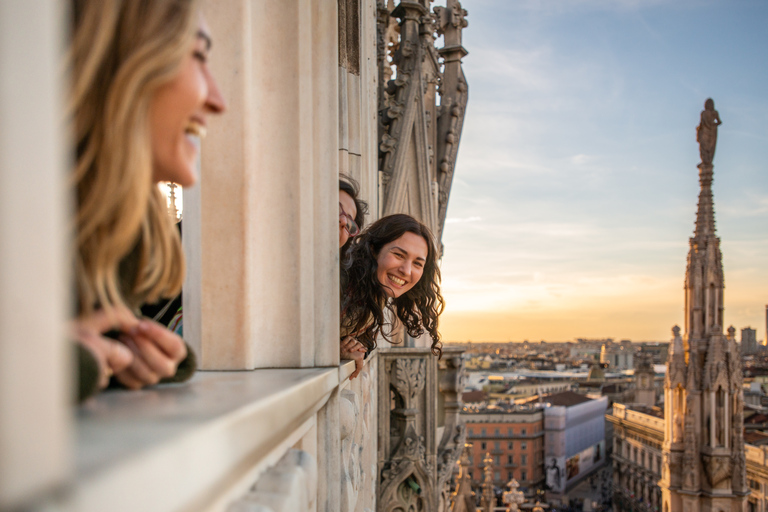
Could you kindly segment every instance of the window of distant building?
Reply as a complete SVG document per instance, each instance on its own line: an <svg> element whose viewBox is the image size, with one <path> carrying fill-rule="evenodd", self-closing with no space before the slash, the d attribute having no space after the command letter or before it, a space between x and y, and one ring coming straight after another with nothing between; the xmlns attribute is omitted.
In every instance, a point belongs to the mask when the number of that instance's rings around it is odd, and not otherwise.
<svg viewBox="0 0 768 512"><path fill-rule="evenodd" d="M524 428L522 429L521 430L521 435L524 436L525 436L527 432L525 428Z"/></svg>
<svg viewBox="0 0 768 512"><path fill-rule="evenodd" d="M527 479L527 471L521 471L521 481L526 481Z"/></svg>
<svg viewBox="0 0 768 512"><path fill-rule="evenodd" d="M486 450L486 442L482 442L481 444L481 448L482 450Z"/></svg>
<svg viewBox="0 0 768 512"><path fill-rule="evenodd" d="M527 455L523 454L522 456L521 454L521 463L522 465L526 465L527 463Z"/></svg>
<svg viewBox="0 0 768 512"><path fill-rule="evenodd" d="M494 480L496 481L500 481L501 479L501 473L499 471L495 471L494 474Z"/></svg>
<svg viewBox="0 0 768 512"><path fill-rule="evenodd" d="M468 433L470 436L474 434L474 430L470 427L468 429Z"/></svg>
<svg viewBox="0 0 768 512"><path fill-rule="evenodd" d="M481 431L481 436L485 436L487 435L486 433L486 429L484 428L482 428Z"/></svg>
<svg viewBox="0 0 768 512"><path fill-rule="evenodd" d="M513 449L514 443L510 441L509 443L508 441L508 449Z"/></svg>
<svg viewBox="0 0 768 512"><path fill-rule="evenodd" d="M527 448L527 443L525 442L521 442L521 448L522 450L526 450Z"/></svg>
<svg viewBox="0 0 768 512"><path fill-rule="evenodd" d="M496 441L494 443L494 450L500 450L500 442Z"/></svg>
<svg viewBox="0 0 768 512"><path fill-rule="evenodd" d="M513 428L508 428L508 433L507 431L508 436L512 436L514 435L514 431Z"/></svg>
<svg viewBox="0 0 768 512"><path fill-rule="evenodd" d="M508 455L508 464L513 464L513 455Z"/></svg>
<svg viewBox="0 0 768 512"><path fill-rule="evenodd" d="M496 455L498 456L494 456L494 465L496 466L500 466L501 464L500 460L500 456Z"/></svg>
<svg viewBox="0 0 768 512"><path fill-rule="evenodd" d="M473 459L472 455L469 455L468 460L469 464L472 465L473 465Z"/></svg>
<svg viewBox="0 0 768 512"><path fill-rule="evenodd" d="M497 436L501 435L500 434L500 429L496 428L494 431L494 435Z"/></svg>
<svg viewBox="0 0 768 512"><path fill-rule="evenodd" d="M508 471L507 475L508 475L507 477L510 482L513 478L513 473L512 471Z"/></svg>

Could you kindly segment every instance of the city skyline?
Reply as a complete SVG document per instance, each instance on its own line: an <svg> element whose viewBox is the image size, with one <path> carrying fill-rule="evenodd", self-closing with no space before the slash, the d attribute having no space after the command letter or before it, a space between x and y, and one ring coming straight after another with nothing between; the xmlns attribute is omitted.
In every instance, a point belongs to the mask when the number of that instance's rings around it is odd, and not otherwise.
<svg viewBox="0 0 768 512"><path fill-rule="evenodd" d="M587 0L576 2L501 2L469 0L463 4L469 13L463 44L471 52L464 60L470 96L444 235L443 282L446 310L440 322L445 341L567 341L579 338L607 338L652 341L670 340L672 325L683 325L683 286L689 238L693 232L699 186L695 130L705 99L712 97L722 120L714 163L714 201L725 272L725 326L756 328L758 341L764 340L768 277L763 270L767 261L768 185L764 162L768 161L768 102L763 91L768 72L754 60L768 49L768 34L761 28L768 19L768 5L755 2L652 2Z"/></svg>

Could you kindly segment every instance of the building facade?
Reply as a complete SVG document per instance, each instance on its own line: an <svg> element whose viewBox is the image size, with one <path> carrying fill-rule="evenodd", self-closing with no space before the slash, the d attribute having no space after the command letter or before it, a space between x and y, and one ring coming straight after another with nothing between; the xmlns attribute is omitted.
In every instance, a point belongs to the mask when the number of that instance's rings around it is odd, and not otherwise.
<svg viewBox="0 0 768 512"><path fill-rule="evenodd" d="M749 327L741 329L741 338L740 338L742 354L747 355L752 355L756 353L758 349L757 345L756 330Z"/></svg>
<svg viewBox="0 0 768 512"><path fill-rule="evenodd" d="M634 405L615 404L605 417L613 426L612 462L613 466L613 498L617 510L633 510L653 512L661 510L661 490L658 485L661 475L664 418L662 409Z"/></svg>
<svg viewBox="0 0 768 512"><path fill-rule="evenodd" d="M582 478L606 461L604 416L608 401L607 397L602 396L594 398L568 391L542 397L547 406L544 411L545 431L545 472L547 489L556 495L563 495L569 486Z"/></svg>
<svg viewBox="0 0 768 512"><path fill-rule="evenodd" d="M629 340L623 340L619 343L614 343L610 342L602 345L600 355L600 362L607 365L610 371L632 369L634 366L634 348Z"/></svg>
<svg viewBox="0 0 768 512"><path fill-rule="evenodd" d="M468 472L473 484L480 485L483 481L486 455L490 455L493 469L492 477L494 486L501 487L514 478L520 483L521 490L530 496L543 487L544 481L543 461L544 445L544 408L542 404L516 405L500 403L491 406L465 407L462 413L462 417L467 429L467 442L473 444L470 452Z"/></svg>
<svg viewBox="0 0 768 512"><path fill-rule="evenodd" d="M635 391L634 392L634 403L641 404L651 407L655 405L656 401L655 372L652 363L652 358L650 354L639 352L636 357L637 363L635 367L634 378Z"/></svg>

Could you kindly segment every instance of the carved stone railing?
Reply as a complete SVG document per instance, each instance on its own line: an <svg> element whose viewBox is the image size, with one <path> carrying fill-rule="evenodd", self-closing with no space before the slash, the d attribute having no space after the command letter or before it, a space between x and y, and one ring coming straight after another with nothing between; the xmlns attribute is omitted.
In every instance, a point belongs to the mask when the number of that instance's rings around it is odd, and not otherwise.
<svg viewBox="0 0 768 512"><path fill-rule="evenodd" d="M432 511L445 510L448 503L448 485L457 461L464 447L465 429L460 417L461 402L464 380L461 350L446 349L438 367L438 361L428 348L392 348L380 351L378 382L379 403L378 492L378 510L382 512L397 510L419 510ZM442 404L442 420L438 414L438 403ZM443 433L438 441L438 429Z"/></svg>

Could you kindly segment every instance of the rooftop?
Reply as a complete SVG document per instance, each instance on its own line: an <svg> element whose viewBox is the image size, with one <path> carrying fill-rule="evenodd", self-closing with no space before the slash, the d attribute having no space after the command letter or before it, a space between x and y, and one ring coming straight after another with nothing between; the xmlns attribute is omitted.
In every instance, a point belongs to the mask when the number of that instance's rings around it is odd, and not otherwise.
<svg viewBox="0 0 768 512"><path fill-rule="evenodd" d="M537 403L525 404L517 404L506 402L498 402L493 404L473 404L465 405L462 411L463 414L499 414L522 413L531 413L540 410L544 407L544 404Z"/></svg>
<svg viewBox="0 0 768 512"><path fill-rule="evenodd" d="M563 391L563 392L542 396L542 400L556 406L564 406L568 407L591 401L592 399L586 396L570 391Z"/></svg>

